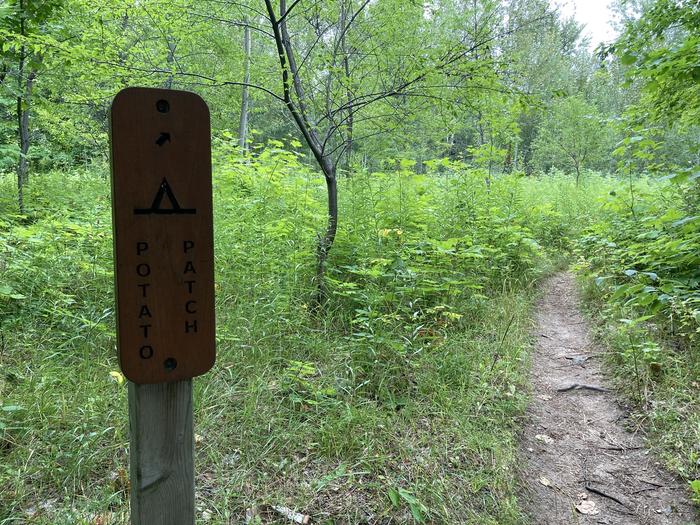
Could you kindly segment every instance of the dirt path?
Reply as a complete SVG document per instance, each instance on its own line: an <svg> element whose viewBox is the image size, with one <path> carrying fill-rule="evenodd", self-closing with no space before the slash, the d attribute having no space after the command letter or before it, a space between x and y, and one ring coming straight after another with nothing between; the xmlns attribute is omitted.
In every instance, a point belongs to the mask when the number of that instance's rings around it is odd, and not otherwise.
<svg viewBox="0 0 700 525"><path fill-rule="evenodd" d="M575 384L606 388L607 379L601 370L601 350L593 344L586 322L579 312L575 283L570 274L563 273L550 278L545 285L546 292L538 308L536 333L537 341L532 365L533 398L529 411L521 445L523 492L522 501L534 525L570 524L635 525L643 524L684 525L700 523L688 499L684 483L664 470L643 446L643 438L625 430L625 413L618 404L613 394L591 389L574 389L563 392L558 390ZM577 504L584 513L576 509Z"/></svg>

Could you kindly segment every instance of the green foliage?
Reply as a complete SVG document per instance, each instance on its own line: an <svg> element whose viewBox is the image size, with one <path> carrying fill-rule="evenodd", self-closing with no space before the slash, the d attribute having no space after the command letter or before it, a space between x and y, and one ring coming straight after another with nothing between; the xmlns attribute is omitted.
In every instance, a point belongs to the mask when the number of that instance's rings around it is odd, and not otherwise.
<svg viewBox="0 0 700 525"><path fill-rule="evenodd" d="M0 1L0 487L0 522L29 521L39 524L127 523L127 433L123 377L116 371L107 150L109 103L116 92L128 84L196 90L209 102L213 122L218 365L197 384L198 471L202 471L201 503L214 523L240 522L251 503L287 502L312 514L336 513L340 522L361 523L373 516L399 523L518 524L523 520L515 495L517 418L523 410L531 289L539 277L574 252L603 320L611 327L612 359L623 387L647 414L665 460L688 479L698 479L697 417L700 308L700 221L698 97L698 11L693 2L663 0L647 3L640 19L630 19L613 49L619 60L593 58L575 20L560 20L547 0L407 2L403 0L296 2L288 20L306 92L304 104L329 156L341 166L339 232L326 271L329 302L325 311L314 308L318 225L327 220L323 185L280 100L279 56L254 2L129 0L36 2ZM252 24L250 153L242 155L229 128L239 118L243 25ZM19 161L17 107L30 115L26 215L14 214L17 185L10 176ZM612 168L616 160L618 176L603 176L591 170ZM642 178L638 173L670 173L663 181Z"/></svg>
<svg viewBox="0 0 700 525"><path fill-rule="evenodd" d="M693 500L698 504L700 504L700 480L696 480L689 482L691 489L693 493Z"/></svg>
<svg viewBox="0 0 700 525"><path fill-rule="evenodd" d="M567 177L532 179L515 175L494 177L488 189L483 173L460 162L435 160L426 174L416 174L411 161L397 161L384 174L364 173L341 181L343 220L329 266L331 304L321 318L307 306L314 291L316 225L324 213L323 190L316 175L300 161L303 155L274 140L242 157L231 134L223 133L214 139L218 354L216 369L196 383L197 472L211 472L216 486L199 483L214 524L240 520L251 501L288 502L311 513L326 512L339 490L352 494L362 485L362 506L353 497L336 509L337 518L356 523L366 508L402 522L519 523L520 512L514 496L516 420L525 403L523 353L528 343L530 287L556 250L583 225L589 205ZM42 173L42 186L30 185L33 221L4 214L0 220L0 329L2 333L0 388L0 482L3 486L0 520L32 518L38 524L77 524L109 509L111 523L126 523L127 489L124 481L127 450L126 391L116 368L107 166L95 165L90 171ZM13 200L13 181L7 176L0 183L0 204Z"/></svg>
<svg viewBox="0 0 700 525"><path fill-rule="evenodd" d="M402 488L395 489L391 488L388 492L389 499L390 499L393 506L398 507L403 503L409 507L413 519L418 523L425 523L425 515L428 509L422 504L418 500L414 495Z"/></svg>
<svg viewBox="0 0 700 525"><path fill-rule="evenodd" d="M620 186L606 198L599 218L576 243L579 270L590 279L589 296L603 325L601 332L613 350L611 354L612 368L620 385L635 402L639 417L647 420L651 435L667 463L688 479L698 478L700 453L698 390L700 384L698 343L700 339L700 273L698 269L700 249L700 222L698 218L697 179L683 173L660 179L628 180L627 188Z"/></svg>
<svg viewBox="0 0 700 525"><path fill-rule="evenodd" d="M700 113L700 36L697 31L700 26L700 10L695 2L679 0L658 0L649 4L638 20L628 23L622 36L606 51L615 53L623 65L628 67L626 72L629 82L636 81L640 83L644 94L643 105L649 112L647 118L669 122L677 121L689 124L696 124Z"/></svg>
<svg viewBox="0 0 700 525"><path fill-rule="evenodd" d="M605 154L610 145L610 131L596 108L578 96L555 99L550 110L546 115L533 146L535 163L543 169L558 168L574 174L578 185L583 170L587 168L595 168L605 164Z"/></svg>
<svg viewBox="0 0 700 525"><path fill-rule="evenodd" d="M610 196L604 208L606 219L594 225L578 243L578 252L585 262L586 270L596 276L596 283L608 294L611 301L622 306L636 308L641 314L659 315L673 321L676 332L695 342L700 332L700 275L698 271L700 240L700 222L696 207L685 200L697 192L697 181L681 184L690 177L673 177L677 184L665 182L632 182L628 189Z"/></svg>
<svg viewBox="0 0 700 525"><path fill-rule="evenodd" d="M697 28L700 24L700 10L695 3L678 0L659 0L642 3L638 14L627 19L623 32L615 43L602 50L603 57L613 55L619 62L613 66L623 72L625 82L623 86L636 95L618 112L622 131L626 137L618 146L617 152L621 162L634 171L689 170L700 163L698 144L698 117L700 113L700 39Z"/></svg>

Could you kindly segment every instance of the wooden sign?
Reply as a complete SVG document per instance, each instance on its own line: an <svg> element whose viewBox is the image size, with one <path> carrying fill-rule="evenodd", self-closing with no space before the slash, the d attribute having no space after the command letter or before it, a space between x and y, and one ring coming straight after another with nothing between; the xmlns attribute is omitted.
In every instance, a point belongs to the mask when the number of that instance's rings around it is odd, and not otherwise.
<svg viewBox="0 0 700 525"><path fill-rule="evenodd" d="M127 88L115 96L111 112L112 194L117 314L117 335L120 366L125 376L136 384L149 384L178 381L203 374L213 366L215 354L214 276L210 122L208 109L204 101L194 93L161 89Z"/></svg>

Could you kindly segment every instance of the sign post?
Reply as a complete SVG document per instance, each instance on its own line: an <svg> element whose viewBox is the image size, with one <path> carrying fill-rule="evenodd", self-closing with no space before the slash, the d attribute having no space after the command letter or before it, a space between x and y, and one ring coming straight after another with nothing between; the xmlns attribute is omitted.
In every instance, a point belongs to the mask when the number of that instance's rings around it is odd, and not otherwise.
<svg viewBox="0 0 700 525"><path fill-rule="evenodd" d="M118 349L120 366L129 383L129 402L131 441L130 461L132 525L194 525L193 421L192 416L192 378L206 372L213 366L215 355L213 233L210 127L208 108L202 99L193 93L161 89L127 88L115 96L111 113L112 190Z"/></svg>

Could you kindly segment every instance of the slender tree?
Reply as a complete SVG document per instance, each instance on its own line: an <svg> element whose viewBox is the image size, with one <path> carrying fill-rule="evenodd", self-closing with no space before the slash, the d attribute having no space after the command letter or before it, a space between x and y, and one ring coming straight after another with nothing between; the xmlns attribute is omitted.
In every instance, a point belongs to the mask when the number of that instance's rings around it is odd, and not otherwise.
<svg viewBox="0 0 700 525"><path fill-rule="evenodd" d="M579 96L558 100L553 104L544 121L534 145L535 153L535 158L542 168L555 167L562 168L568 171L573 171L578 186L584 168L593 166L603 158L608 132L595 106L586 102Z"/></svg>
<svg viewBox="0 0 700 525"><path fill-rule="evenodd" d="M243 42L244 58L244 79L242 89L242 93L241 108L239 126L239 145L242 150L247 150L248 136L249 109L250 103L250 92L251 56L252 49L251 32L249 22L246 18L245 22Z"/></svg>
<svg viewBox="0 0 700 525"><path fill-rule="evenodd" d="M43 49L51 38L42 34L47 28L47 23L56 13L60 7L60 3L56 1L34 2L27 0L16 0L5 7L10 16L0 21L6 37L5 47L15 60L16 68L15 100L16 106L15 115L18 156L16 167L18 207L21 214L26 212L24 191L29 180L29 152L31 145L30 122L32 98L36 78L43 61ZM5 69L5 76L9 69Z"/></svg>

